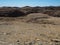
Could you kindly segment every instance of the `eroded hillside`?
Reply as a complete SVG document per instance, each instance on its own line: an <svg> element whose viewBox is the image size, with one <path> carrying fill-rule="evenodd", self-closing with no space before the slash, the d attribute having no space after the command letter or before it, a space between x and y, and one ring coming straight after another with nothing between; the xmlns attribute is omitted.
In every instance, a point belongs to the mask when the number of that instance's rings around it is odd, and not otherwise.
<svg viewBox="0 0 60 45"><path fill-rule="evenodd" d="M35 13L37 12L31 13L23 12L22 15L23 13L24 15L25 16L19 15L20 16L15 15L17 16L11 16L14 14L20 14L22 13L19 12L21 11L22 12L22 10L16 12L14 10L16 10L15 7L13 11L11 9L11 11L15 13L12 13L9 17L9 14L6 15L8 16L5 16L5 12L4 10L2 13L1 12L0 12L3 16L1 18L1 14L0 16L0 45L60 45L60 17L58 16L59 17L55 16L57 17L53 16L48 15L50 14L40 12L38 13L39 12ZM9 13L11 12L9 11L8 11L6 13L10 12ZM58 14L60 15L59 12ZM19 7L18 9L20 9ZM57 9L58 11L58 8ZM3 13L4 12L4 15Z"/></svg>

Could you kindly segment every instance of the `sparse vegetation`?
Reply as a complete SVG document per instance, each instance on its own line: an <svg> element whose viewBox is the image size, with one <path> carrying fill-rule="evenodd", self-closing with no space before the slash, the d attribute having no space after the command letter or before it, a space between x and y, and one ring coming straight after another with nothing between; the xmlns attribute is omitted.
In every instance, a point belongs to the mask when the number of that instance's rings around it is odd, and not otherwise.
<svg viewBox="0 0 60 45"><path fill-rule="evenodd" d="M27 7L18 8L20 7L1 7L0 10L0 45L60 45L60 17L59 19L60 15L60 7L50 7L52 6L48 7L37 7L39 6L35 7L25 6Z"/></svg>
<svg viewBox="0 0 60 45"><path fill-rule="evenodd" d="M37 7L39 6L35 7L25 6L27 7L18 8L20 7L1 7L0 10L0 17L15 17L13 16L17 17L20 16L24 16L28 14L35 13L42 13L50 15L48 16L60 17L59 11L60 13L60 7L59 6L57 7L49 6L51 7Z"/></svg>

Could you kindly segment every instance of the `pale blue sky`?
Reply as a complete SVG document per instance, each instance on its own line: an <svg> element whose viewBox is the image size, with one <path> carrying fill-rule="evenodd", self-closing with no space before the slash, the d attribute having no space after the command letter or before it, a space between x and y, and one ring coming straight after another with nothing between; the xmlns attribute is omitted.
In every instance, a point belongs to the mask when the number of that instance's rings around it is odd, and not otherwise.
<svg viewBox="0 0 60 45"><path fill-rule="evenodd" d="M20 7L25 6L60 6L60 0L0 0L0 7L3 6L16 6Z"/></svg>

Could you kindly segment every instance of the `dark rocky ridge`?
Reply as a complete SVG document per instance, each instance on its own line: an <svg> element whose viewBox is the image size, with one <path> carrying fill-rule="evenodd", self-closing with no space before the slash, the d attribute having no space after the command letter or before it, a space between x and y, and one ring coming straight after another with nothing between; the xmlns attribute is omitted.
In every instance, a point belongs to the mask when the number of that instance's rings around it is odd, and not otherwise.
<svg viewBox="0 0 60 45"><path fill-rule="evenodd" d="M13 17L24 16L25 14L25 13L17 9L13 8L1 8L0 11L0 17Z"/></svg>
<svg viewBox="0 0 60 45"><path fill-rule="evenodd" d="M47 14L51 16L58 17L60 17L60 6L55 6L57 7L52 6L48 7L42 7L36 6L38 7L31 7L28 6L24 7L20 7L22 8L16 7L0 7L0 17L16 17L23 16L27 15L31 13L42 13Z"/></svg>

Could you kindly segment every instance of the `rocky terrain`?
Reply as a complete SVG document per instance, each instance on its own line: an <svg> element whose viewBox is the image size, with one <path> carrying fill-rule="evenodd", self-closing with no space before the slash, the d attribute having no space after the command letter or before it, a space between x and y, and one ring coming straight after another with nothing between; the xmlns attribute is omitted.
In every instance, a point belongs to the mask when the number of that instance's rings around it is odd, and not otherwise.
<svg viewBox="0 0 60 45"><path fill-rule="evenodd" d="M22 10L22 8L17 8L16 10L16 7L11 9L11 7L7 8L4 7L3 10L1 7L0 10L0 45L60 45L60 12L59 14L60 10L59 11L60 8L58 8L56 7L51 10L52 9L48 8L50 10L48 13L46 9L44 12L40 10L38 12L34 12L34 10L33 8L33 12L29 11L28 10L31 10L32 7L27 7L27 9L28 9L26 12L25 8L26 9L24 6ZM53 13L50 12L53 10ZM36 10L36 7L35 8ZM7 10L8 9L10 10ZM18 10L19 9L21 10Z"/></svg>

